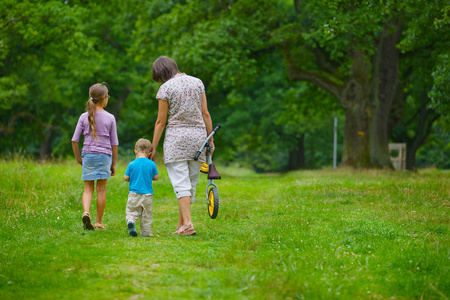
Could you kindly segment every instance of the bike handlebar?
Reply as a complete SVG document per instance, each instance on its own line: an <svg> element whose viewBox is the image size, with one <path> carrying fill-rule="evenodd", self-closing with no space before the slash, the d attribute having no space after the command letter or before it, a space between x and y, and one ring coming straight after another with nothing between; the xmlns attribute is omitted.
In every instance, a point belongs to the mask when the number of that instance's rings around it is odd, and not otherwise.
<svg viewBox="0 0 450 300"><path fill-rule="evenodd" d="M208 140L222 127L220 126L222 125L218 124L211 133L206 139L204 143L203 143L201 147L197 152L194 158L194 160L196 160L197 161L199 157L200 156L203 149L208 143L209 146Z"/></svg>
<svg viewBox="0 0 450 300"><path fill-rule="evenodd" d="M201 151L197 151L197 153L194 158L194 159L196 162L201 154Z"/></svg>

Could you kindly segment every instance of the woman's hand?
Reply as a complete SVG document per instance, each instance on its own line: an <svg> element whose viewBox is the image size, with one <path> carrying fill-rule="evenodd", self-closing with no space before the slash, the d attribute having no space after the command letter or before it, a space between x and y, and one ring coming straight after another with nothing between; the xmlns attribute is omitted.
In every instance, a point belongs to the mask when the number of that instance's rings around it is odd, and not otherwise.
<svg viewBox="0 0 450 300"><path fill-rule="evenodd" d="M116 172L116 166L115 165L111 165L111 176L114 176Z"/></svg>
<svg viewBox="0 0 450 300"><path fill-rule="evenodd" d="M214 151L215 150L214 143L215 142L211 141L209 143L211 146L211 151L208 153L206 154L212 154Z"/></svg>
<svg viewBox="0 0 450 300"><path fill-rule="evenodd" d="M153 152L149 154L148 158L153 161L154 161L155 153L156 152Z"/></svg>
<svg viewBox="0 0 450 300"><path fill-rule="evenodd" d="M153 145L153 150L149 158L150 159L154 161L154 159L157 147L162 134L166 125L167 118L168 112L168 103L167 101L158 99L158 116L155 125L153 139L152 143Z"/></svg>
<svg viewBox="0 0 450 300"><path fill-rule="evenodd" d="M77 157L77 161L82 167L82 159L81 155L78 159Z"/></svg>

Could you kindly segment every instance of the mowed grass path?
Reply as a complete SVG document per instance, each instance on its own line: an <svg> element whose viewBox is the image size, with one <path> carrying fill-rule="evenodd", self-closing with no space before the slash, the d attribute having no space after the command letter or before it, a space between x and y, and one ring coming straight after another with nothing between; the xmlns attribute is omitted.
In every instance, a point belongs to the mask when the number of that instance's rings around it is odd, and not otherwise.
<svg viewBox="0 0 450 300"><path fill-rule="evenodd" d="M202 176L197 189L197 200L191 208L197 235L193 237L173 236L178 218L178 208L164 165L159 165L161 179L154 184L153 227L154 238L132 238L126 234L125 213L128 185L123 179L127 162L119 163L116 176L107 183L107 204L104 219L107 231L86 232L82 228L82 214L81 197L83 186L80 167L73 161L40 164L19 158L15 161L0 161L1 238L0 255L0 299L295 299L444 299L450 297L450 173L432 170L415 173L404 172L339 170L301 171L284 174L259 175L243 169L217 167L223 179L218 182L221 203L218 218L212 221L207 215L204 192L206 177ZM95 218L95 204L90 211Z"/></svg>

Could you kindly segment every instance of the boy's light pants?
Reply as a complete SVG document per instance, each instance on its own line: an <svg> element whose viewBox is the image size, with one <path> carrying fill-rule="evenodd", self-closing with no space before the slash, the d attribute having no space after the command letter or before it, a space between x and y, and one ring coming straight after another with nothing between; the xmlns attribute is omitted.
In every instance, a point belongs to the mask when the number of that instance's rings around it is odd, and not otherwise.
<svg viewBox="0 0 450 300"><path fill-rule="evenodd" d="M151 235L152 215L152 206L153 194L140 194L130 191L129 191L127 204L126 209L126 221L133 221L135 224L139 218L141 218L140 224L141 234L143 236L147 236Z"/></svg>

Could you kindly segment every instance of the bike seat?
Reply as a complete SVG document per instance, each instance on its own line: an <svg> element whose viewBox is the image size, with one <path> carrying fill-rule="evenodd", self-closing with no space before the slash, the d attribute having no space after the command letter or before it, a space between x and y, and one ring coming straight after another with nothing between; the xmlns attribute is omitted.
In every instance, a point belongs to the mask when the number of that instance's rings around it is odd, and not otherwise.
<svg viewBox="0 0 450 300"><path fill-rule="evenodd" d="M209 166L208 175L208 179L221 179L221 177L217 171L214 165L215 164L210 164Z"/></svg>

